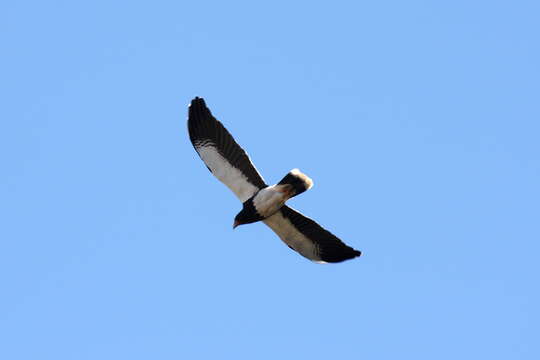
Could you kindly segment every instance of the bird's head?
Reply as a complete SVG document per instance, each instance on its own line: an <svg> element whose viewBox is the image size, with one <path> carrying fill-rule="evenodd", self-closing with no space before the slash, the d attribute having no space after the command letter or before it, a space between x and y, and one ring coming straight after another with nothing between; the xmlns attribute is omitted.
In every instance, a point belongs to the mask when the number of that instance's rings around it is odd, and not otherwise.
<svg viewBox="0 0 540 360"><path fill-rule="evenodd" d="M233 228L233 229L240 225L252 223L259 221L264 219L249 205L244 205L242 210L238 213L234 219Z"/></svg>
<svg viewBox="0 0 540 360"><path fill-rule="evenodd" d="M233 229L240 225L246 224L250 222L248 218L247 213L243 210L241 211L235 216L233 224Z"/></svg>

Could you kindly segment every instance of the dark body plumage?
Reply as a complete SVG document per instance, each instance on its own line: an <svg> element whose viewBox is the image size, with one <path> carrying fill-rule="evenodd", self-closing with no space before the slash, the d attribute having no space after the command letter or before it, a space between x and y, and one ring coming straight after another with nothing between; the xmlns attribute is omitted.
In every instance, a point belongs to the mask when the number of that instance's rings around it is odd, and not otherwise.
<svg viewBox="0 0 540 360"><path fill-rule="evenodd" d="M268 186L253 165L249 157L220 122L214 118L203 99L197 97L192 100L189 110L188 125L189 137L195 149L210 171L236 194L244 206L236 217L234 226L253 222L262 221L268 226L291 248L310 260L317 262L339 262L360 256L361 252L346 245L334 235L309 218L285 205L285 201L309 189L312 185L311 179L296 169L292 170L276 185Z"/></svg>
<svg viewBox="0 0 540 360"><path fill-rule="evenodd" d="M241 211L236 215L235 220L235 224L247 224L252 223L263 220L265 218L260 214L258 213L253 201L254 196L243 203L243 207Z"/></svg>

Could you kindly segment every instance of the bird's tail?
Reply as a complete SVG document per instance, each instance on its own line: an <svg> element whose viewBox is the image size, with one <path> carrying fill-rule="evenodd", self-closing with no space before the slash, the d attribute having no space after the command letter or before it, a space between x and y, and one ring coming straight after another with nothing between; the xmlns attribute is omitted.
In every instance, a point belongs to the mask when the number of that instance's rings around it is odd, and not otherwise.
<svg viewBox="0 0 540 360"><path fill-rule="evenodd" d="M294 190L294 195L290 196L292 197L300 194L311 188L313 185L313 180L306 175L302 173L297 169L292 169L277 185L287 185L285 184L291 185Z"/></svg>

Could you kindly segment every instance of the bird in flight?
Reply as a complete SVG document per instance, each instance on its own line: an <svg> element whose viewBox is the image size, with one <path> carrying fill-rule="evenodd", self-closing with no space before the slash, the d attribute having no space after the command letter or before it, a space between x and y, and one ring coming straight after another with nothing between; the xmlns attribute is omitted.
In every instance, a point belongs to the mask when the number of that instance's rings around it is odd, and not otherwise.
<svg viewBox="0 0 540 360"><path fill-rule="evenodd" d="M284 204L289 199L311 188L313 184L312 180L297 169L291 170L281 181L274 185L267 185L251 161L246 152L242 149L223 125L212 114L202 98L194 97L189 108L188 123L189 137L195 149L212 174L232 190L243 204L242 210L234 218L233 229L239 225L261 221L273 230L289 247L308 259L320 263L337 263L360 256L361 252L346 245L334 235L309 218Z"/></svg>

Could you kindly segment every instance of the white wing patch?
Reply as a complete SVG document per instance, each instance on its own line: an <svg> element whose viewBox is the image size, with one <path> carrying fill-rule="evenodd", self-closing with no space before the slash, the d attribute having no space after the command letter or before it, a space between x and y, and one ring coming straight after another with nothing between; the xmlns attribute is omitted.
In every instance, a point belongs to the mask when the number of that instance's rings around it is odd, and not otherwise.
<svg viewBox="0 0 540 360"><path fill-rule="evenodd" d="M211 143L206 142L203 146L196 145L196 149L201 158L215 176L230 189L234 192L241 202L244 202L253 196L259 189L258 187L250 183L245 175L238 169L232 166L218 151Z"/></svg>
<svg viewBox="0 0 540 360"><path fill-rule="evenodd" d="M292 224L290 220L284 217L280 211L262 221L269 227L279 236L281 240L303 256L315 262L324 263L319 256L316 244L304 235Z"/></svg>

